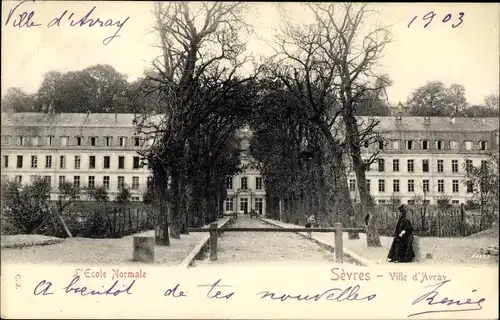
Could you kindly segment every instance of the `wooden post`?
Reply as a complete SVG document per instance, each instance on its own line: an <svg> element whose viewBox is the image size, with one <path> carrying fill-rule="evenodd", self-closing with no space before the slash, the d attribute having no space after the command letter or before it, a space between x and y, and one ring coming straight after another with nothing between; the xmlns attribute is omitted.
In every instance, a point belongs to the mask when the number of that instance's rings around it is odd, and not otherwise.
<svg viewBox="0 0 500 320"><path fill-rule="evenodd" d="M437 211L437 235L436 235L437 237L441 237L441 209L438 208Z"/></svg>
<svg viewBox="0 0 500 320"><path fill-rule="evenodd" d="M461 203L460 208L460 228L461 236L465 236L466 231L465 230L465 212L464 203Z"/></svg>
<svg viewBox="0 0 500 320"><path fill-rule="evenodd" d="M117 210L115 207L113 210L113 237L115 237L117 233L116 231L117 229Z"/></svg>
<svg viewBox="0 0 500 320"><path fill-rule="evenodd" d="M140 214L139 216L140 212L139 209L137 209L136 214L136 232L138 232L139 228L139 224Z"/></svg>
<svg viewBox="0 0 500 320"><path fill-rule="evenodd" d="M121 210L121 215L120 215L122 219L121 220L121 226L120 237L123 237L125 226L125 218L126 220L125 210L123 207Z"/></svg>
<svg viewBox="0 0 500 320"><path fill-rule="evenodd" d="M415 259L413 259L417 262L420 262L422 259L421 252L420 237L418 236L414 236L413 239L413 248L415 255Z"/></svg>
<svg viewBox="0 0 500 320"><path fill-rule="evenodd" d="M343 240L342 227L342 223L336 223L334 224L335 232L335 238L334 245L336 257L336 262L339 263L343 263Z"/></svg>
<svg viewBox="0 0 500 320"><path fill-rule="evenodd" d="M216 261L217 259L217 223L211 223L210 226L210 260L212 261Z"/></svg>
<svg viewBox="0 0 500 320"><path fill-rule="evenodd" d="M129 208L127 209L128 213L129 227L129 231L132 230L133 226L132 228L131 212L131 209Z"/></svg>
<svg viewBox="0 0 500 320"><path fill-rule="evenodd" d="M134 244L133 253L133 261L144 262L154 262L154 237L144 237L136 236L133 240L133 246Z"/></svg>

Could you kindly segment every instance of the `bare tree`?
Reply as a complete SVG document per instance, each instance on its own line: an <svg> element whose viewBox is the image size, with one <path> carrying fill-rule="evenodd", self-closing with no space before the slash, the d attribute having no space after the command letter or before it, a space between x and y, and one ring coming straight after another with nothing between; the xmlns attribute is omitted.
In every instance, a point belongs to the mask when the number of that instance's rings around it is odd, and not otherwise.
<svg viewBox="0 0 500 320"><path fill-rule="evenodd" d="M342 116L346 131L346 143L351 156L358 183L362 210L364 214L369 213L372 206L371 198L367 190L365 170L367 165L362 158L361 150L365 139L370 138L376 125L376 120L363 127L355 116L355 109L361 98L368 92L379 92L385 89L391 83L385 75L376 74L375 68L379 62L384 48L391 40L391 35L386 26L375 25L371 30L364 30L363 22L367 19L371 12L365 4L344 3L340 4L328 3L330 4L310 4L309 6L314 13L318 25L321 31L322 46L321 51L325 58L333 63L336 73L337 87L336 96L341 104ZM374 226L375 217L373 217L367 227L367 241L369 246L381 246L378 234ZM376 158L373 154L367 162L369 163Z"/></svg>
<svg viewBox="0 0 500 320"><path fill-rule="evenodd" d="M363 214L369 213L372 206L370 195L367 190L365 171L367 166L376 160L377 153L370 155L366 161L362 160L361 147L366 143L371 143L380 140L374 130L379 121L369 120L367 124L355 117L356 106L366 102L366 97L378 96L390 83L386 76L375 74L374 69L386 44L390 43L390 36L386 27L376 26L374 30L363 32L362 23L369 13L366 5L344 4L331 4L308 4L307 8L314 14L315 23L299 27L286 20L282 35L278 37L275 60L277 66L274 70L274 75L284 82L289 89L297 93L297 99L302 102L305 115L310 121L318 126L329 143L334 157L334 173L337 179L339 195L345 202L343 207L354 225L354 212L350 199L346 176L345 153L349 153L356 175ZM367 227L367 240L369 246L380 246L380 240L372 217Z"/></svg>
<svg viewBox="0 0 500 320"><path fill-rule="evenodd" d="M339 124L341 110L335 98L335 86L336 71L331 64L320 51L324 42L320 25L296 26L287 22L282 28L282 32L276 36L275 47L276 53L266 65L265 69L270 77L281 81L299 103L299 110L305 118L323 134L328 143L332 161L330 170L333 174L334 212L344 214L350 217L354 217L354 212L347 183L346 169L343 158L344 138L345 133Z"/></svg>
<svg viewBox="0 0 500 320"><path fill-rule="evenodd" d="M157 230L157 243L168 245L168 217L164 216L167 206L172 220L171 233L173 238L178 238L187 221L185 207L187 181L183 178L187 169L187 151L190 146L186 143L195 131L220 105L234 86L247 79L235 80L239 70L247 61L247 57L243 55L245 48L245 32L249 31L248 25L244 22L245 12L245 5L241 3L215 2L188 3L184 2L155 3L154 13L156 25L155 30L159 36L162 55L153 62L154 72L148 74L144 92L148 95L155 94L157 107L142 113L137 122L140 131L154 138L151 145L146 152L154 173L156 199L169 199L168 205L163 201L159 202L160 220Z"/></svg>

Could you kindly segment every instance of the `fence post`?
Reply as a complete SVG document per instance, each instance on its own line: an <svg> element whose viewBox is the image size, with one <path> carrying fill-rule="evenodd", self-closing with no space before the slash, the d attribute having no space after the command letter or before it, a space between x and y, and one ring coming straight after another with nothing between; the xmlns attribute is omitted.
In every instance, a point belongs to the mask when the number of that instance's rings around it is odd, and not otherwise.
<svg viewBox="0 0 500 320"><path fill-rule="evenodd" d="M439 237L441 237L441 211L438 207L436 212L437 224L437 232L436 236Z"/></svg>
<svg viewBox="0 0 500 320"><path fill-rule="evenodd" d="M336 256L336 262L339 263L343 263L343 240L342 227L342 223L335 223L334 225L335 231L334 248Z"/></svg>
<svg viewBox="0 0 500 320"><path fill-rule="evenodd" d="M113 210L113 237L115 237L117 233L117 210L115 207Z"/></svg>
<svg viewBox="0 0 500 320"><path fill-rule="evenodd" d="M465 236L465 212L464 203L461 203L460 208L460 230L461 236Z"/></svg>
<svg viewBox="0 0 500 320"><path fill-rule="evenodd" d="M122 210L122 220L121 218L122 223L121 223L122 225L120 235L120 237L123 237L124 231L125 233L126 217L126 212L124 207Z"/></svg>
<svg viewBox="0 0 500 320"><path fill-rule="evenodd" d="M210 224L210 260L212 261L216 261L217 259L217 223L215 222Z"/></svg>
<svg viewBox="0 0 500 320"><path fill-rule="evenodd" d="M139 230L139 223L140 215L139 217L140 212L139 209L137 209L136 214L136 232L140 231Z"/></svg>
<svg viewBox="0 0 500 320"><path fill-rule="evenodd" d="M131 214L131 209L129 208L127 208L128 213L129 227L129 231L133 230L132 229L132 225Z"/></svg>

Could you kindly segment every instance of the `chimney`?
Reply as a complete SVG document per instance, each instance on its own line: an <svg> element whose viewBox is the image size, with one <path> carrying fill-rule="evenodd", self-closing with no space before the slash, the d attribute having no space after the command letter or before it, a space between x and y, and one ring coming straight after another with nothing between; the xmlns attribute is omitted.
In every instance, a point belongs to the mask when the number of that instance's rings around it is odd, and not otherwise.
<svg viewBox="0 0 500 320"><path fill-rule="evenodd" d="M87 110L87 118L90 116L91 112L90 110Z"/></svg>
<svg viewBox="0 0 500 320"><path fill-rule="evenodd" d="M117 123L117 113L115 113L115 123Z"/></svg>
<svg viewBox="0 0 500 320"><path fill-rule="evenodd" d="M396 118L396 124L402 124L402 117L400 116L396 116L395 120Z"/></svg>
<svg viewBox="0 0 500 320"><path fill-rule="evenodd" d="M424 119L424 124L428 124L426 125L430 124L430 117L429 116L425 116Z"/></svg>
<svg viewBox="0 0 500 320"><path fill-rule="evenodd" d="M482 123L485 124L486 124L486 118L482 118Z"/></svg>
<svg viewBox="0 0 500 320"><path fill-rule="evenodd" d="M452 124L455 124L455 117L452 117L450 120L451 125Z"/></svg>

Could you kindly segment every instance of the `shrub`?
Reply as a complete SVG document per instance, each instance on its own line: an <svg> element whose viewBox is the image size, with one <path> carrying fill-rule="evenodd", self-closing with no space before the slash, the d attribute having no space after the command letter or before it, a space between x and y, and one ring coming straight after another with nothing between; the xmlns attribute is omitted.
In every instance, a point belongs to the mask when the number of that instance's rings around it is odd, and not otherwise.
<svg viewBox="0 0 500 320"><path fill-rule="evenodd" d="M50 185L46 180L38 179L31 184L23 186L17 183L10 181L6 181L2 182L2 218L10 227L10 232L15 233L28 234L39 233L44 226L52 221L53 216L48 204L48 200L50 195Z"/></svg>

